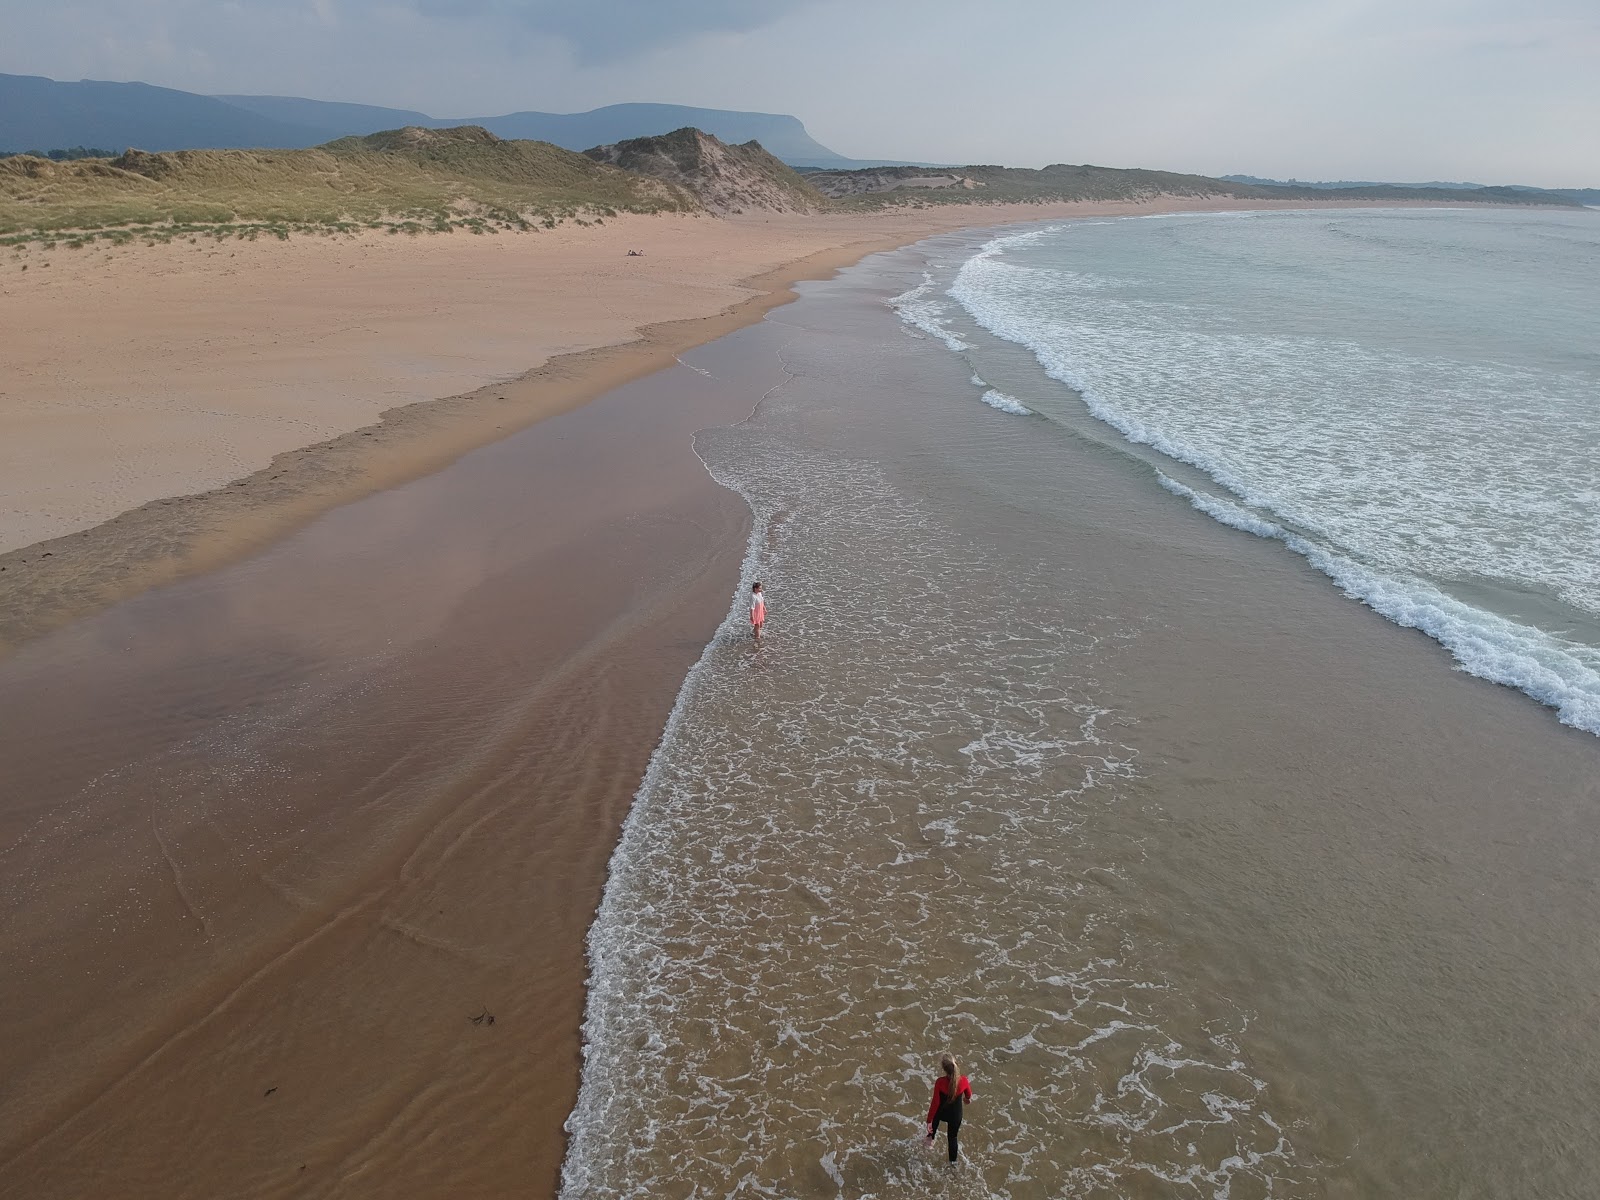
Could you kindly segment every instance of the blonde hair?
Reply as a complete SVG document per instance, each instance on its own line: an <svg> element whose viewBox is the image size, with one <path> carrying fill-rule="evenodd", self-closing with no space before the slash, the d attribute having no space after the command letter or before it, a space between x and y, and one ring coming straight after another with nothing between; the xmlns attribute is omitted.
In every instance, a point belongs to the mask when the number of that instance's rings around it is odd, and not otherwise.
<svg viewBox="0 0 1600 1200"><path fill-rule="evenodd" d="M941 1058L940 1063L945 1075L949 1078L953 1088L959 1077L959 1070L957 1062L951 1054L945 1053Z"/></svg>

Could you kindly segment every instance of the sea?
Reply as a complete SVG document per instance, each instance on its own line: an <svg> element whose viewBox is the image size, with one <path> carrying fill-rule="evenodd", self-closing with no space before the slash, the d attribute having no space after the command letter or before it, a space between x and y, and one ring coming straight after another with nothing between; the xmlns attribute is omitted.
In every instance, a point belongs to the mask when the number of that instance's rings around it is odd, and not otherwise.
<svg viewBox="0 0 1600 1200"><path fill-rule="evenodd" d="M1030 352L1047 380L1029 391L1043 419L1069 423L1089 414L1141 449L1164 486L1224 524L1281 541L1374 611L1437 639L1467 672L1523 690L1568 724L1600 736L1600 223L1593 213L1371 211L1160 216L1049 227L1000 238L896 300L903 316L981 366L1005 343ZM1028 410L1020 400L986 388L983 400L1013 413Z"/></svg>
<svg viewBox="0 0 1600 1200"><path fill-rule="evenodd" d="M705 470L750 503L755 525L728 618L688 676L626 823L592 933L584 1069L561 1186L563 1197L1579 1197L1600 1173L1600 957L1592 854L1600 844L1600 212L1399 208L1169 214L1061 222L945 236L863 262L750 328L683 358L712 379L767 364L748 420L696 435ZM929 1087L943 1051L955 1053L975 1088L956 1168L921 1137ZM746 595L758 578L768 598L768 637L749 638Z"/></svg>

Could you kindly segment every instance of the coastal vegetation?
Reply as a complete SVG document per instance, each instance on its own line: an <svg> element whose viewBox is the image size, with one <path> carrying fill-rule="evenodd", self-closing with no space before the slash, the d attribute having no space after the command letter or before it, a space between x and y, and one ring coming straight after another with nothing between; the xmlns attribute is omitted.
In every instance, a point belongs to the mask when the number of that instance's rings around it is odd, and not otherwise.
<svg viewBox="0 0 1600 1200"><path fill-rule="evenodd" d="M159 241L198 236L287 237L293 232L421 232L526 230L602 220L620 213L863 210L938 204L1150 200L1158 197L1392 200L1576 205L1575 199L1511 188L1460 190L1386 186L1336 189L1245 183L1171 172L1057 164L1036 170L987 165L952 168L896 167L798 172L752 141L733 146L693 128L596 147L581 154L545 142L502 139L477 125L438 129L411 126L299 150L192 150L152 153L131 149L114 158L21 155L0 159L0 245L37 241L79 246L98 239Z"/></svg>
<svg viewBox="0 0 1600 1200"><path fill-rule="evenodd" d="M1292 184L1279 185L1256 185L1250 194L1272 198L1324 200L1328 199L1416 201L1421 200L1454 204L1473 203L1551 207L1582 207L1579 203L1557 193L1510 187L1483 187L1471 189L1457 189L1385 184L1362 185L1345 188L1321 188Z"/></svg>
<svg viewBox="0 0 1600 1200"><path fill-rule="evenodd" d="M1036 203L1070 201L1141 201L1163 196L1214 198L1435 201L1564 206L1574 202L1546 193L1507 188L1441 189L1380 185L1334 189L1295 185L1263 185L1155 170L1109 168L1090 165L1053 164L1038 170L985 165L945 169L897 167L807 172L807 180L841 207L859 210L893 206L953 203Z"/></svg>
<svg viewBox="0 0 1600 1200"><path fill-rule="evenodd" d="M73 147L52 149L47 151L38 149L16 152L0 152L0 159L15 157L23 155L55 161L72 161L88 158L109 158L117 156L115 151L78 145Z"/></svg>
<svg viewBox="0 0 1600 1200"><path fill-rule="evenodd" d="M701 207L692 194L671 182L626 171L543 142L501 140L481 128L466 126L442 130L411 128L338 140L310 150L204 150L149 153L132 149L115 158L55 161L25 155L0 160L0 240L11 242L62 237L70 244L93 238L162 240L201 233L288 236L290 232L384 229L394 232L549 228L564 220L595 221L624 212L696 211Z"/></svg>
<svg viewBox="0 0 1600 1200"><path fill-rule="evenodd" d="M1461 192L1488 192L1496 194L1506 191L1535 194L1535 203L1550 204L1550 196L1591 207L1600 206L1600 188L1548 188L1517 184L1501 186L1472 183L1441 181L1418 183L1389 183L1370 181L1316 181L1282 180L1246 175L1229 175L1220 177L1225 181L1280 187L1315 189L1320 192L1378 188L1401 188L1410 191L1419 190Z"/></svg>
<svg viewBox="0 0 1600 1200"><path fill-rule="evenodd" d="M1047 202L1084 200L1105 201L1135 201L1161 195L1191 197L1223 197L1239 195L1235 186L1206 177L1159 171L1117 169L1086 165L1055 164L1038 170L990 165L975 165L939 171L912 167L879 168L849 171L821 171L808 173L809 182L847 209L867 209L906 204Z"/></svg>

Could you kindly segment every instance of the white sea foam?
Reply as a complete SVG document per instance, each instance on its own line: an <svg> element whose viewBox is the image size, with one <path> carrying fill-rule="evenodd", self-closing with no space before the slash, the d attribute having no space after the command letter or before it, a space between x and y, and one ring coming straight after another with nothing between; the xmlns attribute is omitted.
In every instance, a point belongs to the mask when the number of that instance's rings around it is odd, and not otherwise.
<svg viewBox="0 0 1600 1200"><path fill-rule="evenodd" d="M983 394L981 398L984 403L1001 411L1018 415L1033 415L1033 410L1024 405L1013 397L994 389L988 389Z"/></svg>
<svg viewBox="0 0 1600 1200"><path fill-rule="evenodd" d="M1334 553L1230 501L1194 490L1158 472L1160 486L1222 523L1261 537L1279 540L1333 579L1345 592L1397 624L1422 631L1450 650L1463 670L1482 678L1517 688L1556 710L1562 723L1600 735L1600 674L1583 660L1581 647L1562 647L1550 635L1456 600L1422 580L1389 577Z"/></svg>
<svg viewBox="0 0 1600 1200"><path fill-rule="evenodd" d="M1209 303L1206 290L1070 269L1066 254L1009 256L1030 239L995 238L961 266L948 292L984 329L1029 349L1049 376L1075 390L1090 413L1132 441L1199 468L1243 503L1224 516L1215 496L1192 496L1197 508L1263 536L1280 537L1381 614L1438 639L1473 674L1517 687L1554 708L1568 724L1600 734L1600 645L1471 603L1486 587L1549 596L1595 626L1600 615L1600 490L1593 485L1597 428L1588 386L1580 376L1517 362L1456 358L1323 335L1249 332L1272 314ZM1137 275L1147 266L1130 251L1126 268Z"/></svg>
<svg viewBox="0 0 1600 1200"><path fill-rule="evenodd" d="M944 303L931 273L925 273L923 283L887 301L906 323L938 339L954 352L960 353L970 349L969 345L947 327L949 309Z"/></svg>
<svg viewBox="0 0 1600 1200"><path fill-rule="evenodd" d="M772 635L758 654L738 628L744 593L686 681L625 825L590 942L591 971L583 1078L563 1174L563 1197L822 1194L1040 1197L1079 1166L1114 1193L1143 1177L1171 1178L1175 1197L1214 1197L1240 1179L1265 1195L1294 1159L1258 1078L1230 1039L1246 1022L1224 997L1179 993L1141 957L1138 897L1118 886L1118 856L1137 857L1139 844L1100 827L1091 855L1080 828L1119 804L1133 754L1106 733L1106 711L1093 694L1100 637L1052 618L1024 575L1000 571L926 509L905 499L872 462L786 441L761 425L703 433L699 444L713 476L747 496L755 515L744 575L759 573L772 595ZM955 1036L989 1067L975 1078L985 1108L968 1149L982 1158L952 1190L915 1137L929 1065L911 1051Z"/></svg>

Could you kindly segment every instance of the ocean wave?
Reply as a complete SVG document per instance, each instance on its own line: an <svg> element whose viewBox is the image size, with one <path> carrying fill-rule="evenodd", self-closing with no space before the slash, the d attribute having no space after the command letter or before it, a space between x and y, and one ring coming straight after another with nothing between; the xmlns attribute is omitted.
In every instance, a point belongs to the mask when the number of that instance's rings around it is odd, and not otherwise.
<svg viewBox="0 0 1600 1200"><path fill-rule="evenodd" d="M1554 710L1563 724L1600 736L1600 676L1569 647L1561 645L1544 632L1459 601L1421 579L1385 576L1299 536L1233 502L1195 490L1157 471L1157 481L1166 490L1189 501L1191 506L1225 525L1285 544L1338 584L1343 591L1396 624L1422 631L1448 649L1465 673L1518 689Z"/></svg>
<svg viewBox="0 0 1600 1200"><path fill-rule="evenodd" d="M1033 410L1024 405L1013 397L992 388L985 391L981 398L984 403L1001 411L1017 415L1033 415Z"/></svg>
<svg viewBox="0 0 1600 1200"><path fill-rule="evenodd" d="M1185 991L1140 951L1150 922L1120 865L1138 856L1140 831L1103 828L1136 773L1133 752L1114 738L1115 719L1095 697L1103 636L1072 626L1037 593L1045 584L1001 569L868 460L793 442L760 426L703 433L699 446L714 478L744 495L755 514L743 575L759 574L773 594L772 635L757 653L739 627L744 589L685 684L625 823L593 930L583 1074L560 1191L563 1197L848 1194L896 1200L930 1193L1028 1198L1072 1176L1112 1192L1154 1175L1193 1200L1245 1186L1263 1195L1301 1166L1269 1110L1269 1090L1234 1040L1249 1021L1226 997ZM988 1068L974 1075L986 1107L972 1134L970 1175L952 1192L916 1135L927 1082L920 1049L954 1037Z"/></svg>
<svg viewBox="0 0 1600 1200"><path fill-rule="evenodd" d="M1459 600L1428 579L1488 580L1544 592L1590 619L1600 616L1600 557L1592 554L1600 523L1584 436L1585 416L1582 381L1498 362L1467 363L1384 351L1334 338L1246 335L1227 325L1233 310L1194 312L1163 298L1164 290L1036 262L1021 266L1004 258L1023 241L1015 236L990 240L961 266L948 292L983 329L1030 350L1047 375L1077 392L1088 413L1129 440L1199 469L1243 504L1223 512L1214 497L1197 497L1196 507L1257 534L1285 541L1384 617L1432 636L1470 673L1515 687L1556 709L1563 723L1600 734L1600 649Z"/></svg>
<svg viewBox="0 0 1600 1200"><path fill-rule="evenodd" d="M947 327L948 310L938 297L938 288L931 273L924 272L924 283L890 299L886 303L895 310L906 323L938 339L954 352L961 353L971 349L969 345Z"/></svg>

